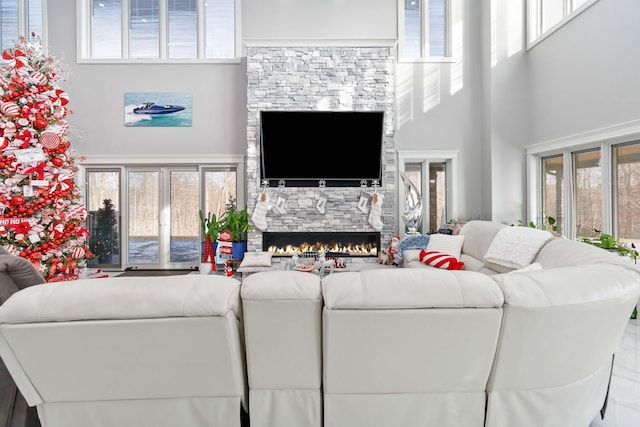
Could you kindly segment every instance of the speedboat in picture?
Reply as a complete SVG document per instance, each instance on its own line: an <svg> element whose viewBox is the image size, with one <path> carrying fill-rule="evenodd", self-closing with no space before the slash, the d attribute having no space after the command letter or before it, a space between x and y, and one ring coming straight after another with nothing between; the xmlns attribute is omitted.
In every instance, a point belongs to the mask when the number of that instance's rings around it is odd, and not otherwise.
<svg viewBox="0 0 640 427"><path fill-rule="evenodd" d="M167 114L181 111L185 109L185 107L177 105L158 105L154 103L146 103L141 106L134 108L133 111L136 114Z"/></svg>

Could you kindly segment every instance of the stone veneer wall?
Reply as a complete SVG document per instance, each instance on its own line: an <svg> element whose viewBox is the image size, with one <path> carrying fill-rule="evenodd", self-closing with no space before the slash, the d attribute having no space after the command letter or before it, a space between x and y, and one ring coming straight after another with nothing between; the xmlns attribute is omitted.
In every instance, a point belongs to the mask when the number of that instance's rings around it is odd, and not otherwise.
<svg viewBox="0 0 640 427"><path fill-rule="evenodd" d="M385 111L385 138L383 146L383 176L378 192L384 196L384 200L381 219L384 225L381 231L381 242L383 246L394 234L396 210L395 192L396 164L394 145L394 61L390 47L247 47L248 94L247 159L247 209L252 214L261 191L260 183L259 114L261 110ZM252 223L254 231L248 235L248 251L262 250L262 231L314 232L323 231L375 231L368 221L368 215L357 208L362 189L358 188L326 188L324 192L329 195L323 215L315 208L320 190L316 188L267 188L272 207L278 194L286 195L285 215L270 209L267 215L267 230L260 230ZM323 158L302 158L291 152L292 161L331 162L331 157L340 155L339 150L325 154ZM371 199L366 206L371 206Z"/></svg>

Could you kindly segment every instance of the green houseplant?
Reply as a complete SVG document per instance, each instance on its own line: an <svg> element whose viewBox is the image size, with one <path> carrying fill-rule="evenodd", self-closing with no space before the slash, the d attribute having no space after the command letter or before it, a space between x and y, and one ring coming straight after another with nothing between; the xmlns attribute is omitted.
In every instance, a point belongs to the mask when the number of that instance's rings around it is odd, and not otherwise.
<svg viewBox="0 0 640 427"><path fill-rule="evenodd" d="M253 230L249 222L249 215L246 209L237 210L235 200L230 197L227 206L227 210L221 215L219 220L220 224L220 232L223 236L226 230L228 233L233 244L232 260L239 260L243 258L247 248L246 235L249 232Z"/></svg>
<svg viewBox="0 0 640 427"><path fill-rule="evenodd" d="M514 225L521 226L527 226L531 228L549 231L553 233L558 233L558 227L556 223L556 218L549 216L543 216L543 222L539 227L534 221L530 221L526 225L522 220L518 220L517 224Z"/></svg>
<svg viewBox="0 0 640 427"><path fill-rule="evenodd" d="M620 256L627 256L635 263L637 262L637 258L639 254L634 243L628 245L615 239L613 236L602 232L596 229L595 231L600 234L594 238L583 238L579 240L581 241L613 252L617 252Z"/></svg>

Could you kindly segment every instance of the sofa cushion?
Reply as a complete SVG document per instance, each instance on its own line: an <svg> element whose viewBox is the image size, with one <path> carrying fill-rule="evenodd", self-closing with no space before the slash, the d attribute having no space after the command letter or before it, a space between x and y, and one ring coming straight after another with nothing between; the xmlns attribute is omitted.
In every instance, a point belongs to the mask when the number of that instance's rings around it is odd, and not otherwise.
<svg viewBox="0 0 640 427"><path fill-rule="evenodd" d="M266 251L257 251L255 252L245 252L244 256L239 268L252 267L271 267L272 257L272 252Z"/></svg>
<svg viewBox="0 0 640 427"><path fill-rule="evenodd" d="M268 300L275 301L317 301L321 300L320 279L318 275L305 272L293 271L269 271L267 272L260 272L250 275L243 280L241 295L243 301L264 301Z"/></svg>
<svg viewBox="0 0 640 427"><path fill-rule="evenodd" d="M575 306L579 304L601 303L619 298L637 298L640 293L640 287L638 283L638 271L629 263L627 268L603 263L595 265L572 266L526 272L521 274L504 274L493 276L504 292L505 304L512 306L525 307L546 307Z"/></svg>
<svg viewBox="0 0 640 427"><path fill-rule="evenodd" d="M584 265L589 265L599 263L617 264L626 266L632 264L628 257L619 256L617 252L611 252L606 250L583 242L561 238L553 238L542 248L535 259L535 262L539 262L545 269L567 266Z"/></svg>
<svg viewBox="0 0 640 427"><path fill-rule="evenodd" d="M462 235L431 234L426 250L440 252L450 255L459 260L465 237Z"/></svg>
<svg viewBox="0 0 640 427"><path fill-rule="evenodd" d="M28 287L16 293L0 307L0 323L23 323L53 321L161 318L166 317L225 316L230 310L240 315L240 282L232 278L215 275L185 275L183 276L149 277L117 277L42 284Z"/></svg>
<svg viewBox="0 0 640 427"><path fill-rule="evenodd" d="M460 235L465 235L465 240L462 249L462 253L484 262L484 257L488 249L490 244L498 230L507 226L507 225L495 222L478 220L474 220L466 223L460 231Z"/></svg>
<svg viewBox="0 0 640 427"><path fill-rule="evenodd" d="M403 308L456 307L502 307L504 298L502 291L493 279L481 273L462 271L450 271L427 267L425 268L399 269L372 269L359 272L345 272L331 274L323 279L322 291L326 309L381 308Z"/></svg>
<svg viewBox="0 0 640 427"><path fill-rule="evenodd" d="M459 270L463 268L464 263L459 261L454 257L448 254L436 251L428 251L422 250L420 253L420 262L426 265L438 268L450 270Z"/></svg>

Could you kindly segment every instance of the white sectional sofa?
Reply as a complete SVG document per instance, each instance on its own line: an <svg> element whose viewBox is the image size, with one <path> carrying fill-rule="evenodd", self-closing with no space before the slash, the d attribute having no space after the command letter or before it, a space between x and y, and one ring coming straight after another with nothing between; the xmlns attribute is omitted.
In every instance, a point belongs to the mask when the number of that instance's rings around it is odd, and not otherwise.
<svg viewBox="0 0 640 427"><path fill-rule="evenodd" d="M190 275L169 277L136 277L96 279L35 285L13 294L2 306L0 313L0 354L28 404L36 407L42 427L84 427L91 426L146 427L207 426L240 427L248 409L239 281L221 276Z"/></svg>
<svg viewBox="0 0 640 427"><path fill-rule="evenodd" d="M107 310L91 288L106 278L75 284L39 285L15 293L0 309L0 354L30 404L38 406L42 420L54 413L50 426L77 426L94 406L98 409L91 425L128 427L152 425L238 425L238 409L247 407L252 427L323 427L395 426L480 427L586 427L605 403L613 356L640 293L640 270L628 260L586 244L554 237L544 243L531 260L539 270L510 268L486 262L484 258L502 224L474 220L464 226L460 259L465 263L464 270L451 271L428 267L405 254L405 268L390 267L332 274L321 279L314 274L292 271L271 271L252 274L240 284L234 279L220 277L192 288L189 275L164 278L173 291L161 297L155 292L156 278L144 278L135 284L125 279L109 279L115 286L105 295ZM188 423L176 423L161 416L165 397L175 407ZM59 300L48 300L51 285L64 289ZM182 315L167 307L178 308L188 301L192 310ZM146 366L145 362L162 352L158 365ZM46 351L31 352L30 342ZM191 398L206 391L205 401ZM65 368L62 374L54 373L58 363ZM115 425L112 410L122 414ZM248 403L242 384L248 383ZM158 424L145 423L147 412L150 419ZM51 353L57 362L46 360Z"/></svg>

